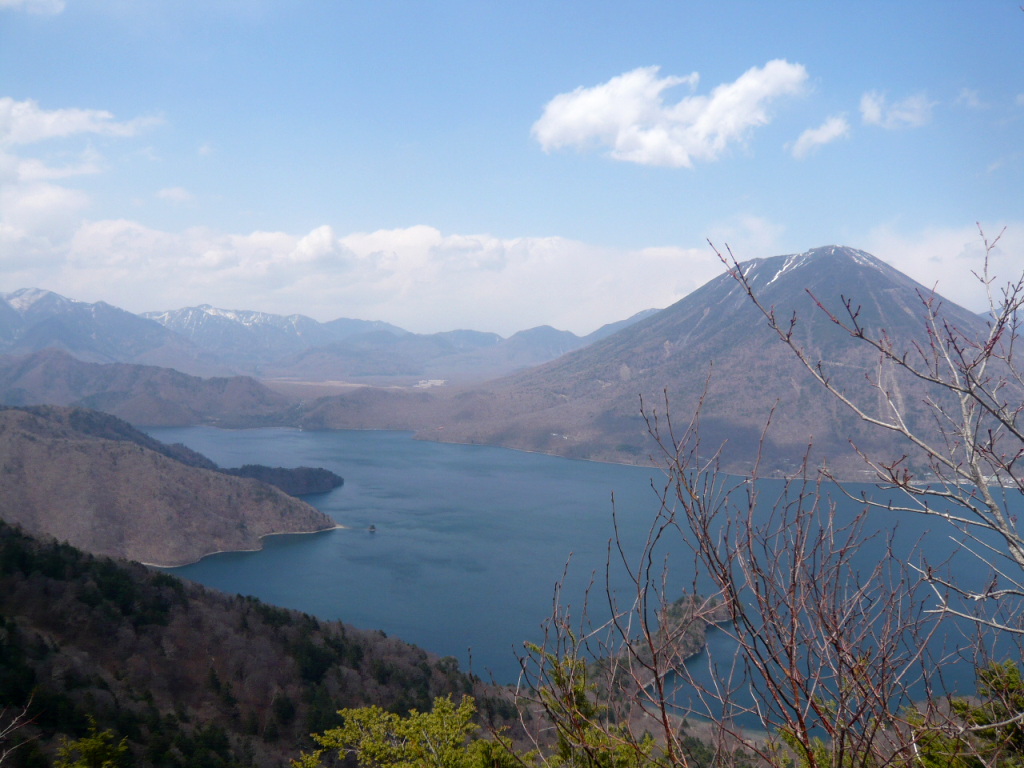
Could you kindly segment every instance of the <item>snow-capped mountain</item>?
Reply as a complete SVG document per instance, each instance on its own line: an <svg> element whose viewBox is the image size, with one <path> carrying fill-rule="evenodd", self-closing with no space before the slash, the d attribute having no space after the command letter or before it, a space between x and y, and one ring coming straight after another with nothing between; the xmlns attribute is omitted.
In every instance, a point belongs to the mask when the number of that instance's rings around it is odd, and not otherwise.
<svg viewBox="0 0 1024 768"><path fill-rule="evenodd" d="M191 372L206 373L219 371L218 365L190 343L157 323L103 302L89 303L67 298L51 291L35 288L24 288L0 296L0 351L8 353L32 352L46 348L60 348L81 359L96 362L132 362L168 366Z"/></svg>
<svg viewBox="0 0 1024 768"><path fill-rule="evenodd" d="M225 310L205 304L171 311L143 313L142 317L152 320L207 350L239 363L258 364L306 349L334 343L353 335L377 331L384 331L400 336L406 334L404 330L384 322L344 319L323 323L299 314L285 316L250 310Z"/></svg>

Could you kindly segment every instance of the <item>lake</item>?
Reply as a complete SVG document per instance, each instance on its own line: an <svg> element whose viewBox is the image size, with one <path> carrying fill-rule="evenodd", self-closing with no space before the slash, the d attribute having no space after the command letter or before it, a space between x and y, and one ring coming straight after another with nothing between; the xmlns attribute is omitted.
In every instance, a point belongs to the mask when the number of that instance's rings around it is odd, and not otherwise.
<svg viewBox="0 0 1024 768"><path fill-rule="evenodd" d="M525 640L540 640L542 622L551 612L553 591L572 555L562 599L578 610L591 575L597 573L594 614L605 616L604 577L609 539L613 534L611 496L614 490L620 536L628 552L639 552L659 503L650 483L663 483L658 469L595 463L489 447L455 445L413 440L410 433L369 431L304 432L292 429L226 430L194 427L147 429L148 434L167 443L181 442L227 468L247 464L325 467L343 476L345 485L329 493L305 498L347 529L311 534L266 537L262 552L214 554L194 564L169 570L180 576L226 592L253 595L267 602L394 635L438 654L456 656L465 669L471 648L473 672L501 683L514 682L519 670L515 655ZM906 549L927 532L928 518L901 519L897 538ZM734 646L722 632L708 633L711 657L730 657ZM684 551L677 551L673 573L681 593L693 574ZM613 571L612 586L621 592L627 585L621 567ZM840 501L841 514L853 516L859 505ZM865 547L865 563L882 544L880 539ZM896 520L877 517L878 525L890 526ZM934 539L948 543L945 530Z"/></svg>

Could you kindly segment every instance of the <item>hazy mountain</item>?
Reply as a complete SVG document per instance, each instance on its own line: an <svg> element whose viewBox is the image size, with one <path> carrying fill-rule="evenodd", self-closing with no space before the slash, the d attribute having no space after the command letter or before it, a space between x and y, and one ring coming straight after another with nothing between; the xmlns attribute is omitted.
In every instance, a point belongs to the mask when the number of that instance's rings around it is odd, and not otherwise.
<svg viewBox="0 0 1024 768"><path fill-rule="evenodd" d="M616 332L647 318L661 311L659 308L650 308L639 312L623 320L606 324L581 339L587 344L593 343L609 336Z"/></svg>
<svg viewBox="0 0 1024 768"><path fill-rule="evenodd" d="M97 362L131 362L171 366L181 370L200 373L214 373L226 370L214 358L155 322L102 302L92 304L72 300L52 292L33 288L26 288L0 296L0 352L16 354L50 348L62 349L81 359Z"/></svg>
<svg viewBox="0 0 1024 768"><path fill-rule="evenodd" d="M0 357L0 403L8 405L27 405L46 404L92 408L108 412L135 424L160 425L209 424L223 426L251 426L280 424L287 417L292 401L270 390L250 377L219 377L204 379L166 368L126 364L101 364L84 362L60 350L47 349L29 355Z"/></svg>
<svg viewBox="0 0 1024 768"><path fill-rule="evenodd" d="M550 355L556 359L486 383L427 391L363 388L297 405L247 379L218 380L207 389L201 381L145 371L82 369L83 364L42 358L0 365L0 393L11 402L37 402L58 397L111 410L139 424L159 415L161 424L214 423L221 407L225 425L292 424L312 428L388 428L417 430L422 438L484 443L593 459L646 463L652 446L639 413L639 396L662 412L666 390L677 421L691 416L712 362L714 367L701 420L705 446L723 445L727 466L739 472L748 467L771 407L778 404L765 451L764 466L771 470L793 470L812 437L819 457L827 454L848 477L858 477L863 465L850 452L849 437L868 450L901 453L887 436L868 430L821 390L774 335L731 276L723 274L667 309L650 314L584 347L585 339L550 328L531 329L504 340L470 332L425 335L370 332L294 355L274 373L320 380L345 377L414 382L417 376L479 382L488 372L508 370ZM797 339L843 383L849 396L867 404L879 398L864 377L878 367L876 357L836 328L815 306L807 291L838 312L845 294L861 306L860 321L873 330L884 331L901 347L923 339L921 298L928 290L868 253L832 245L799 254L750 261L742 265L762 300L784 317L797 312ZM919 423L926 416L920 384L898 378L885 382ZM984 320L953 303L943 302L942 315L968 333L984 333ZM231 409L231 387L238 387L247 406Z"/></svg>
<svg viewBox="0 0 1024 768"><path fill-rule="evenodd" d="M208 305L136 315L103 302L88 304L35 288L26 288L0 296L0 354L24 354L51 348L62 350L83 361L102 363L135 363L173 368L186 373L208 376L247 374L270 378L313 381L353 380L372 383L413 384L422 378L466 382L492 378L547 361L591 342L642 317L644 313L604 327L584 338L545 326L517 333L507 340L494 333L460 330L431 334L414 334L384 322L342 318L323 323L299 314L287 316L248 310L223 310Z"/></svg>
<svg viewBox="0 0 1024 768"><path fill-rule="evenodd" d="M242 372L266 378L311 381L355 380L373 383L414 384L419 378L463 382L497 377L519 369L546 362L599 339L652 313L650 309L623 321L607 325L585 337L543 326L522 331L505 340L496 333L462 330L416 335L388 323L343 318L323 323L301 315L284 316L245 310L223 310L206 305L173 311L144 313L144 317L155 321Z"/></svg>
<svg viewBox="0 0 1024 768"><path fill-rule="evenodd" d="M705 446L725 445L726 465L738 471L748 468L771 407L778 403L764 458L767 469L793 470L812 437L818 453L844 462L840 468L853 478L864 467L848 448L850 436L866 449L902 453L887 435L865 429L814 382L774 334L731 276L722 274L672 306L598 341L541 366L446 396L438 393L419 405L394 393L358 391L320 402L303 415L307 426L337 427L386 421L392 427L416 428L423 438L493 444L591 459L644 462L653 448L639 413L639 395L648 407L663 412L666 389L677 423L690 420L712 363L714 367L701 420ZM797 254L750 261L742 265L762 301L784 317L798 313L797 339L844 384L848 395L861 402L878 402L864 375L877 368L877 358L832 325L806 292L839 311L844 294L861 306L860 322L874 330L882 329L901 346L923 339L921 295L929 291L888 265L863 251L832 246ZM919 384L898 378L887 383L917 420L925 416ZM965 331L984 333L984 323L970 311L944 301L942 315Z"/></svg>
<svg viewBox="0 0 1024 768"><path fill-rule="evenodd" d="M378 332L354 335L338 343L309 349L264 367L261 372L266 378L290 378L313 381L334 380L353 380L381 384L413 384L417 379L438 380L459 384L484 381L547 362L586 345L635 322L658 310L648 310L628 319L604 326L588 336L580 337L568 331L542 326L521 331L505 339L496 334L462 330L432 334L407 334L400 336Z"/></svg>
<svg viewBox="0 0 1024 768"><path fill-rule="evenodd" d="M379 321L368 321L342 318L324 324L300 314L286 316L247 310L224 310L205 305L171 311L143 313L142 317L152 320L203 348L236 365L250 368L311 347L328 345L354 335L380 331L398 335L406 335L404 329Z"/></svg>
<svg viewBox="0 0 1024 768"><path fill-rule="evenodd" d="M265 483L189 466L132 439L131 428L111 431L108 415L86 410L42 406L25 409L7 408L0 412L0 518L35 536L51 536L93 553L121 557L162 565L180 565L217 551L260 549L260 537L273 533L318 531L335 526L327 515Z"/></svg>

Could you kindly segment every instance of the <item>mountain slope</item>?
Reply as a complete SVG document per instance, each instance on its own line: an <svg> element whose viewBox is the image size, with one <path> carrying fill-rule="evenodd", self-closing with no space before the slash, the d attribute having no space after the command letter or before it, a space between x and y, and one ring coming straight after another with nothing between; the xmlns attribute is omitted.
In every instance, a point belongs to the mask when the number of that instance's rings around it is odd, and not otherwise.
<svg viewBox="0 0 1024 768"><path fill-rule="evenodd" d="M749 472L763 427L777 403L762 462L767 471L792 472L813 439L815 461L826 456L848 477L859 477L864 464L850 451L850 437L862 447L898 458L903 451L886 435L867 429L820 388L775 335L732 277L724 273L672 306L588 346L540 366L463 391L418 409L361 392L321 402L305 416L309 425L336 426L355 416L349 403L360 402L358 418L366 422L376 410L393 421L398 413L426 439L493 444L572 457L645 463L654 449L638 407L641 394L647 409L664 413L666 391L676 423L688 423L714 364L700 421L707 453L723 445L726 468ZM858 402L877 405L878 396L864 378L878 367L876 357L831 324L806 293L808 289L827 306L840 310L842 295L852 296L861 307L860 322L874 330L884 329L902 348L923 337L921 294L928 290L869 254L848 248L829 246L804 253L749 261L742 266L762 301L783 317L798 314L797 339ZM928 419L919 384L898 377L887 382L920 425ZM984 322L963 308L945 301L942 315L967 332L984 333Z"/></svg>
<svg viewBox="0 0 1024 768"><path fill-rule="evenodd" d="M454 658L443 659L381 633L263 604L255 598L223 594L132 563L90 556L65 544L35 540L0 522L0 710L17 711L30 702L30 726L13 737L29 737L4 763L5 768L38 768L50 765L62 734L74 739L87 735L90 717L129 745L128 765L144 768L278 768L313 746L308 734L338 725L338 708L377 705L402 714L412 706L424 712L435 695L474 693L483 709L509 712L501 693L460 672Z"/></svg>
<svg viewBox="0 0 1024 768"><path fill-rule="evenodd" d="M593 343L609 336L616 332L632 325L656 314L662 310L655 308L650 308L639 312L623 320L606 324L582 338L585 344Z"/></svg>
<svg viewBox="0 0 1024 768"><path fill-rule="evenodd" d="M187 465L134 439L126 427L123 436L109 429L109 417L101 414L91 420L89 411L41 406L27 409L6 408L0 412L0 519L19 525L33 536L52 536L93 553L164 565L181 565L218 551L260 549L260 537L275 533L320 531L335 526L328 516L264 483Z"/></svg>
<svg viewBox="0 0 1024 768"><path fill-rule="evenodd" d="M482 389L480 398L493 398L496 423L488 429L469 426L446 433L446 439L500 440L507 444L568 454L617 459L643 456L650 448L645 425L638 415L640 394L649 408L664 411L665 390L677 419L690 419L712 363L714 367L700 423L709 447L726 442L725 455L728 466L750 466L762 428L777 402L767 453L773 469L793 469L812 439L821 455L850 457L848 441L851 437L868 450L893 450L889 437L866 429L817 385L774 334L731 276L722 275L666 310L571 355ZM774 306L780 317L798 316L797 338L813 357L821 359L857 402L870 403L878 399L864 377L878 365L870 351L833 326L808 295L808 290L828 306L840 310L842 295L853 296L862 307L860 321L873 330L884 329L901 347L923 338L921 295L928 290L869 254L848 248L826 247L799 254L747 262L743 267L762 303ZM946 301L942 314L964 330L981 332L984 326L968 311ZM896 380L890 383L920 419L926 416L919 404L923 394L914 382Z"/></svg>
<svg viewBox="0 0 1024 768"><path fill-rule="evenodd" d="M247 377L232 377L203 379L166 368L118 363L102 364L84 362L63 351L48 349L28 355L0 358L0 403L7 405L30 405L45 404L93 408L107 412L133 423L151 426L205 424L225 426L264 426L281 424L292 406L290 400Z"/></svg>

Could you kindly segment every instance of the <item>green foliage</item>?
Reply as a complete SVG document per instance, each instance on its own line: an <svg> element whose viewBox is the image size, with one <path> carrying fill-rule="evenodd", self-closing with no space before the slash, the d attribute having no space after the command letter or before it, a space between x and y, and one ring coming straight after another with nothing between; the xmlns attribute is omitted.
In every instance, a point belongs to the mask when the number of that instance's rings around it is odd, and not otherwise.
<svg viewBox="0 0 1024 768"><path fill-rule="evenodd" d="M292 625L292 613L284 609L262 603L259 599L252 596L245 596L243 599L252 607L255 612L259 614L265 624L271 627L278 628Z"/></svg>
<svg viewBox="0 0 1024 768"><path fill-rule="evenodd" d="M181 580L166 574L153 573L141 578L113 560L92 556L63 543L40 543L0 522L0 574L6 575L18 573L29 575L35 573L63 582L75 582L79 585L77 598L91 608L101 608L113 619L128 618L135 627L168 624L170 611L174 603L188 604Z"/></svg>
<svg viewBox="0 0 1024 768"><path fill-rule="evenodd" d="M128 751L127 739L114 743L112 733L108 730L98 731L94 720L90 718L89 734L73 741L63 738L57 752L57 758L54 763L54 768L122 768Z"/></svg>
<svg viewBox="0 0 1024 768"><path fill-rule="evenodd" d="M649 733L637 740L626 726L611 723L605 706L596 702L596 685L588 680L588 664L574 652L559 657L533 644L527 644L528 649L541 666L544 682L537 692L543 706L557 733L557 745L552 765L592 768L642 768L657 764L656 744ZM569 648L575 650L577 646L574 635L569 633Z"/></svg>
<svg viewBox="0 0 1024 768"><path fill-rule="evenodd" d="M532 760L532 756L524 755L517 759L505 742L473 740L478 727L472 722L476 709L472 698L465 696L457 708L449 697L435 698L431 712L412 711L406 718L376 707L340 710L344 724L313 737L321 748L312 754L302 754L298 760L292 761L293 768L318 768L323 751L337 750L340 757L353 756L359 765L368 768L507 768L524 765L520 760Z"/></svg>
<svg viewBox="0 0 1024 768"><path fill-rule="evenodd" d="M307 744L303 735L342 726L337 709L373 700L395 716L429 708L435 695L473 690L473 683L454 662L436 665L419 649L263 603L254 598L226 597L187 586L170 574L91 555L64 544L39 541L0 521L0 707L23 707L31 697L32 738L4 761L4 768L45 768L62 735L69 739L90 739L90 726L118 741L127 739L132 763L150 768L233 768L278 758ZM193 670L174 661L178 647L206 643L211 629L228 639L215 664ZM272 704L237 671L252 663L272 665L272 683L279 693ZM136 675L127 660L138 654L153 673L150 678ZM506 712L500 703L484 703L497 720ZM254 649L258 655L251 659L241 655Z"/></svg>
<svg viewBox="0 0 1024 768"><path fill-rule="evenodd" d="M806 744L792 732L782 727L777 733L782 742L789 748L796 757L796 768L812 768L832 765L831 752L828 744L819 737L810 736L810 745ZM786 764L790 762L788 757L780 757L777 763ZM852 766L852 759L847 763Z"/></svg>
<svg viewBox="0 0 1024 768"><path fill-rule="evenodd" d="M960 698L951 701L952 711L968 729L962 733L950 733L943 729L933 727L914 711L907 712L907 720L917 732L919 757L925 768L1018 768L1024 766L1024 683L1018 663L1008 660L1002 663L992 663L977 671L977 695L975 699Z"/></svg>
<svg viewBox="0 0 1024 768"><path fill-rule="evenodd" d="M20 706L26 702L34 687L36 675L27 662L25 649L14 621L0 615L0 701Z"/></svg>
<svg viewBox="0 0 1024 768"><path fill-rule="evenodd" d="M1003 765L1024 765L1024 722L1019 718L1024 717L1024 685L1019 667L1016 662L1008 660L1001 664L993 663L977 672L977 695L982 703L973 705L965 699L953 702L954 711L973 727L982 727L977 733L985 754L1001 754Z"/></svg>

